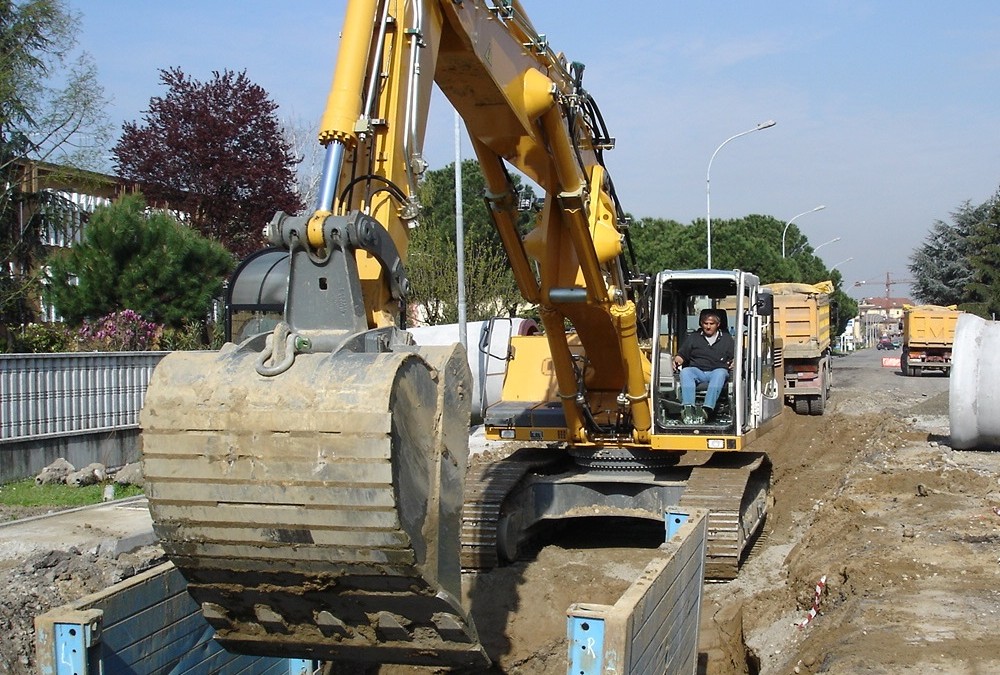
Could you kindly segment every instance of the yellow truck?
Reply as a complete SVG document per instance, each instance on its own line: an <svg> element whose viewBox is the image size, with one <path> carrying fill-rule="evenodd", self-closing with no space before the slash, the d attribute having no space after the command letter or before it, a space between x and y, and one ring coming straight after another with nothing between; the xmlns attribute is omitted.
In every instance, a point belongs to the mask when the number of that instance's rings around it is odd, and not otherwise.
<svg viewBox="0 0 1000 675"><path fill-rule="evenodd" d="M826 281L815 285L800 283L777 283L765 285L773 292L775 331L784 371L784 390L786 402L799 414L823 415L832 383L831 335L830 324L830 295L833 290L832 282Z"/></svg>
<svg viewBox="0 0 1000 675"><path fill-rule="evenodd" d="M919 375L924 371L936 371L950 374L955 331L958 318L962 313L956 306L920 305L916 306L904 305L902 353L900 359L900 369L904 376Z"/></svg>

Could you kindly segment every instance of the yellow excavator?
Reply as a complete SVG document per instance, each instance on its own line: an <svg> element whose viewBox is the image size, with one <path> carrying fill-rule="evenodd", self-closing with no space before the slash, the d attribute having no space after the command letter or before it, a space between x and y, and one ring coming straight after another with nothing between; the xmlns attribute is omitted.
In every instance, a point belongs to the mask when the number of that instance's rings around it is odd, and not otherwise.
<svg viewBox="0 0 1000 675"><path fill-rule="evenodd" d="M582 88L583 67L554 52L514 0L348 0L336 69L318 137L327 152L315 211L306 215L276 214L265 233L286 266L281 274L260 274L281 287L267 296L282 308L274 327L212 352L173 353L154 372L142 414L143 464L155 531L222 644L231 651L365 664L393 663L479 669L489 661L461 596L461 573L516 558L547 522L594 515L664 520L671 509L704 505L711 509L708 571L731 578L766 513L769 462L745 447L781 411L781 375L771 344L772 299L754 275L736 270L693 270L640 274L630 261L628 222L602 158L614 144L593 98ZM463 118L486 181L489 208L524 299L538 307L542 333L512 337L503 395L484 415L487 437L530 445L467 474L472 381L462 346L417 346L405 328L408 232L419 225L418 183L426 165L421 151L432 86L435 82ZM736 343L734 365L714 419L696 422L683 418L671 356L698 325L699 311L714 308ZM518 202L509 166L538 185L545 198L529 233L518 231Z"/></svg>

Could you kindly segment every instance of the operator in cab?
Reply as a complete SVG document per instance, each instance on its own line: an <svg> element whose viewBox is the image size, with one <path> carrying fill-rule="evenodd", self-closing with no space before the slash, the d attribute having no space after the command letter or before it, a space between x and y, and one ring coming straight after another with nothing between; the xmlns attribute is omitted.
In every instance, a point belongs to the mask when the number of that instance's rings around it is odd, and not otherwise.
<svg viewBox="0 0 1000 675"><path fill-rule="evenodd" d="M716 404L729 376L734 358L734 340L728 332L721 329L721 314L712 309L701 310L699 318L699 330L689 336L673 359L674 369L680 371L680 383L682 410L681 419L683 424L702 424L714 418ZM708 383L703 405L696 405L696 388L699 383Z"/></svg>

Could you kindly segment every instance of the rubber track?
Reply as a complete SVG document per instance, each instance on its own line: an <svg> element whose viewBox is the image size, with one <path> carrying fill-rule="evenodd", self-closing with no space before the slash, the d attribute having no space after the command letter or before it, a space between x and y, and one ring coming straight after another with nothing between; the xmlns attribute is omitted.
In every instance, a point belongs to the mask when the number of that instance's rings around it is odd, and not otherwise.
<svg viewBox="0 0 1000 675"><path fill-rule="evenodd" d="M681 507L709 508L705 577L715 579L736 579L747 545L765 520L770 471L770 465L765 455L756 453L717 453L708 463L693 469L680 502Z"/></svg>
<svg viewBox="0 0 1000 675"><path fill-rule="evenodd" d="M498 525L504 499L526 474L538 468L561 459L559 452L548 448L537 448L525 447L516 451L506 458L480 466L471 466L467 474L462 519L461 542L461 564L463 571L484 571L498 566Z"/></svg>

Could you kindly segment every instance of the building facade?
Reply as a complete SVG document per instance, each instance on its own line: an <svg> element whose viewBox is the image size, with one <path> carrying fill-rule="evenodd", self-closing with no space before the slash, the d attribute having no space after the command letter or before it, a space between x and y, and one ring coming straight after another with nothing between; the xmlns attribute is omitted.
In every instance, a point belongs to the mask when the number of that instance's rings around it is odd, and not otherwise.
<svg viewBox="0 0 1000 675"><path fill-rule="evenodd" d="M57 319L51 307L46 306L40 291L45 279L44 259L53 249L68 246L79 240L85 225L96 208L108 204L126 189L117 177L30 160L17 160L7 171L7 181L3 188L4 202L0 224L0 247L4 255L3 266L0 270L0 284L3 290L2 322L17 325L37 321L51 321Z"/></svg>
<svg viewBox="0 0 1000 675"><path fill-rule="evenodd" d="M912 299L899 297L874 297L862 299L859 303L859 315L854 327L856 344L867 347L872 347L883 337L897 338L901 333L904 305L913 305Z"/></svg>

